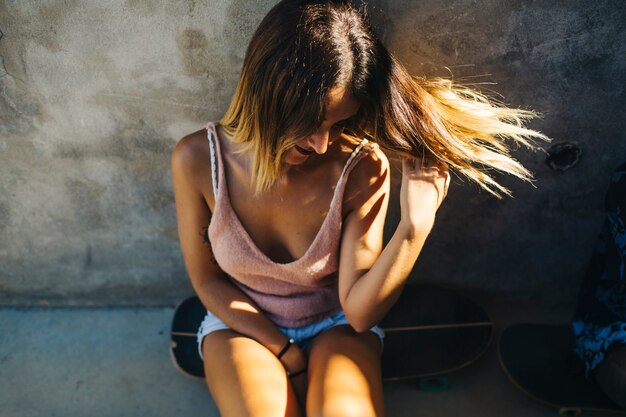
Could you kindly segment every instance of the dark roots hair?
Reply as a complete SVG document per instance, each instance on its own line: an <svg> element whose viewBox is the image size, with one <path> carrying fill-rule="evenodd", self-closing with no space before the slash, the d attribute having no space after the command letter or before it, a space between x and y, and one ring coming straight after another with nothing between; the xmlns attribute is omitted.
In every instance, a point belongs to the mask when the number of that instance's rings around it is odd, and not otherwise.
<svg viewBox="0 0 626 417"><path fill-rule="evenodd" d="M266 190L274 184L281 171L281 157L290 146L313 133L324 119L327 94L334 87L347 88L354 97L361 102L361 107L349 130L352 135L369 138L387 150L403 156L414 157L429 155L438 159L498 197L510 193L508 189L496 182L488 172L493 169L527 180L533 179L531 173L511 157L505 138L532 147L532 138L548 139L542 134L526 128L523 122L535 116L533 112L501 106L478 92L441 78L429 79L414 77L389 52L375 36L367 20L364 7L357 8L349 1L325 1L283 0L271 9L259 25L248 47L236 93L221 123L234 140L252 153L257 193Z"/></svg>

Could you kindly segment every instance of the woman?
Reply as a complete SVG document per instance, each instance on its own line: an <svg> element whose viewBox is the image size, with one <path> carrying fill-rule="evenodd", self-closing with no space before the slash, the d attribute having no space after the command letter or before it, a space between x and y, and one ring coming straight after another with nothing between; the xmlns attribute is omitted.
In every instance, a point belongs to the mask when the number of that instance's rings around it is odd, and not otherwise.
<svg viewBox="0 0 626 417"><path fill-rule="evenodd" d="M495 106L478 94L443 80L429 81L412 78L373 35L362 13L346 1L281 1L266 15L250 42L236 93L225 116L218 123L183 138L173 151L172 164L180 240L187 269L194 289L208 311L198 334L200 352L204 357L207 384L222 416L383 416L383 405L380 362L383 334L376 325L396 301L434 222L436 212L446 195L449 181L448 165L496 195L509 192L484 172L492 168L529 180L530 174L508 155L502 137L528 144L523 137L542 136L523 127L520 120L533 114ZM393 236L383 249L382 231L389 197L390 166L381 147L402 159L401 219Z"/></svg>

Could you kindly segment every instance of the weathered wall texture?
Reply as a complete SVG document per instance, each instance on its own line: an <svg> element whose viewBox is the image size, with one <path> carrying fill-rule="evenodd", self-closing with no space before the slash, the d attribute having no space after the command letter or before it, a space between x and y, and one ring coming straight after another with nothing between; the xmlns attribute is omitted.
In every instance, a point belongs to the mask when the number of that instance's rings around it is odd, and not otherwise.
<svg viewBox="0 0 626 417"><path fill-rule="evenodd" d="M177 238L168 156L177 139L222 114L234 89L247 42L258 21L276 1L219 0L210 2L120 1L0 1L0 294L0 304L173 304L190 291ZM579 164L565 172L552 171L544 164L545 154L519 150L515 155L537 174L536 188L505 178L516 198L499 201L457 179L439 216L437 226L415 270L413 279L478 290L491 295L550 297L572 301L602 220L602 200L610 171L626 157L625 131L626 7L622 1L497 1L493 0L425 1L371 0L371 14L387 45L417 75L447 75L449 67L456 79L466 82L496 82L488 88L503 95L509 104L537 110L545 117L532 125L560 142L576 142L584 150ZM391 207L389 222L397 220L397 208Z"/></svg>

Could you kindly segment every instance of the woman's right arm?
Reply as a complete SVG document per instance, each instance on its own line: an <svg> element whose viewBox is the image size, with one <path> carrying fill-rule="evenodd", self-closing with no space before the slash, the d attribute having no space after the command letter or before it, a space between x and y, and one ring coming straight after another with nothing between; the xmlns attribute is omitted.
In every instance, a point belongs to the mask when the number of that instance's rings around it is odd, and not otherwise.
<svg viewBox="0 0 626 417"><path fill-rule="evenodd" d="M288 340L277 328L258 308L253 301L229 280L216 262L206 231L212 215L207 201L214 202L212 192L210 154L206 130L202 130L185 137L177 144L172 154L172 173L178 225L179 238L185 263L193 288L205 307L218 317L232 329L256 340L277 355L285 345ZM292 346L280 360L288 371L295 372L305 367L306 360L303 354L296 346Z"/></svg>

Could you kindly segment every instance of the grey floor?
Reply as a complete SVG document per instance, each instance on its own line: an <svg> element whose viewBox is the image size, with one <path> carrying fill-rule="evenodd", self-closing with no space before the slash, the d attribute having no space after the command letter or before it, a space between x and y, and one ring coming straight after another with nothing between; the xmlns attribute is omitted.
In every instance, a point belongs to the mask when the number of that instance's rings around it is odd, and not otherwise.
<svg viewBox="0 0 626 417"><path fill-rule="evenodd" d="M29 309L1 308L0 313L0 417L149 416L206 416L217 417L218 413L202 381L190 379L180 374L173 366L169 356L168 331L173 308L154 309L124 308L102 309ZM446 416L481 417L556 416L554 411L529 400L509 383L499 366L495 347L493 343L490 350L475 364L450 376L450 388L444 392L434 393L419 391L413 383L405 382L387 383L385 387L387 416L392 417L425 416L433 417ZM500 329L508 324L521 321L552 322L566 322L570 314L569 308L551 309L512 302L490 303L487 308Z"/></svg>

